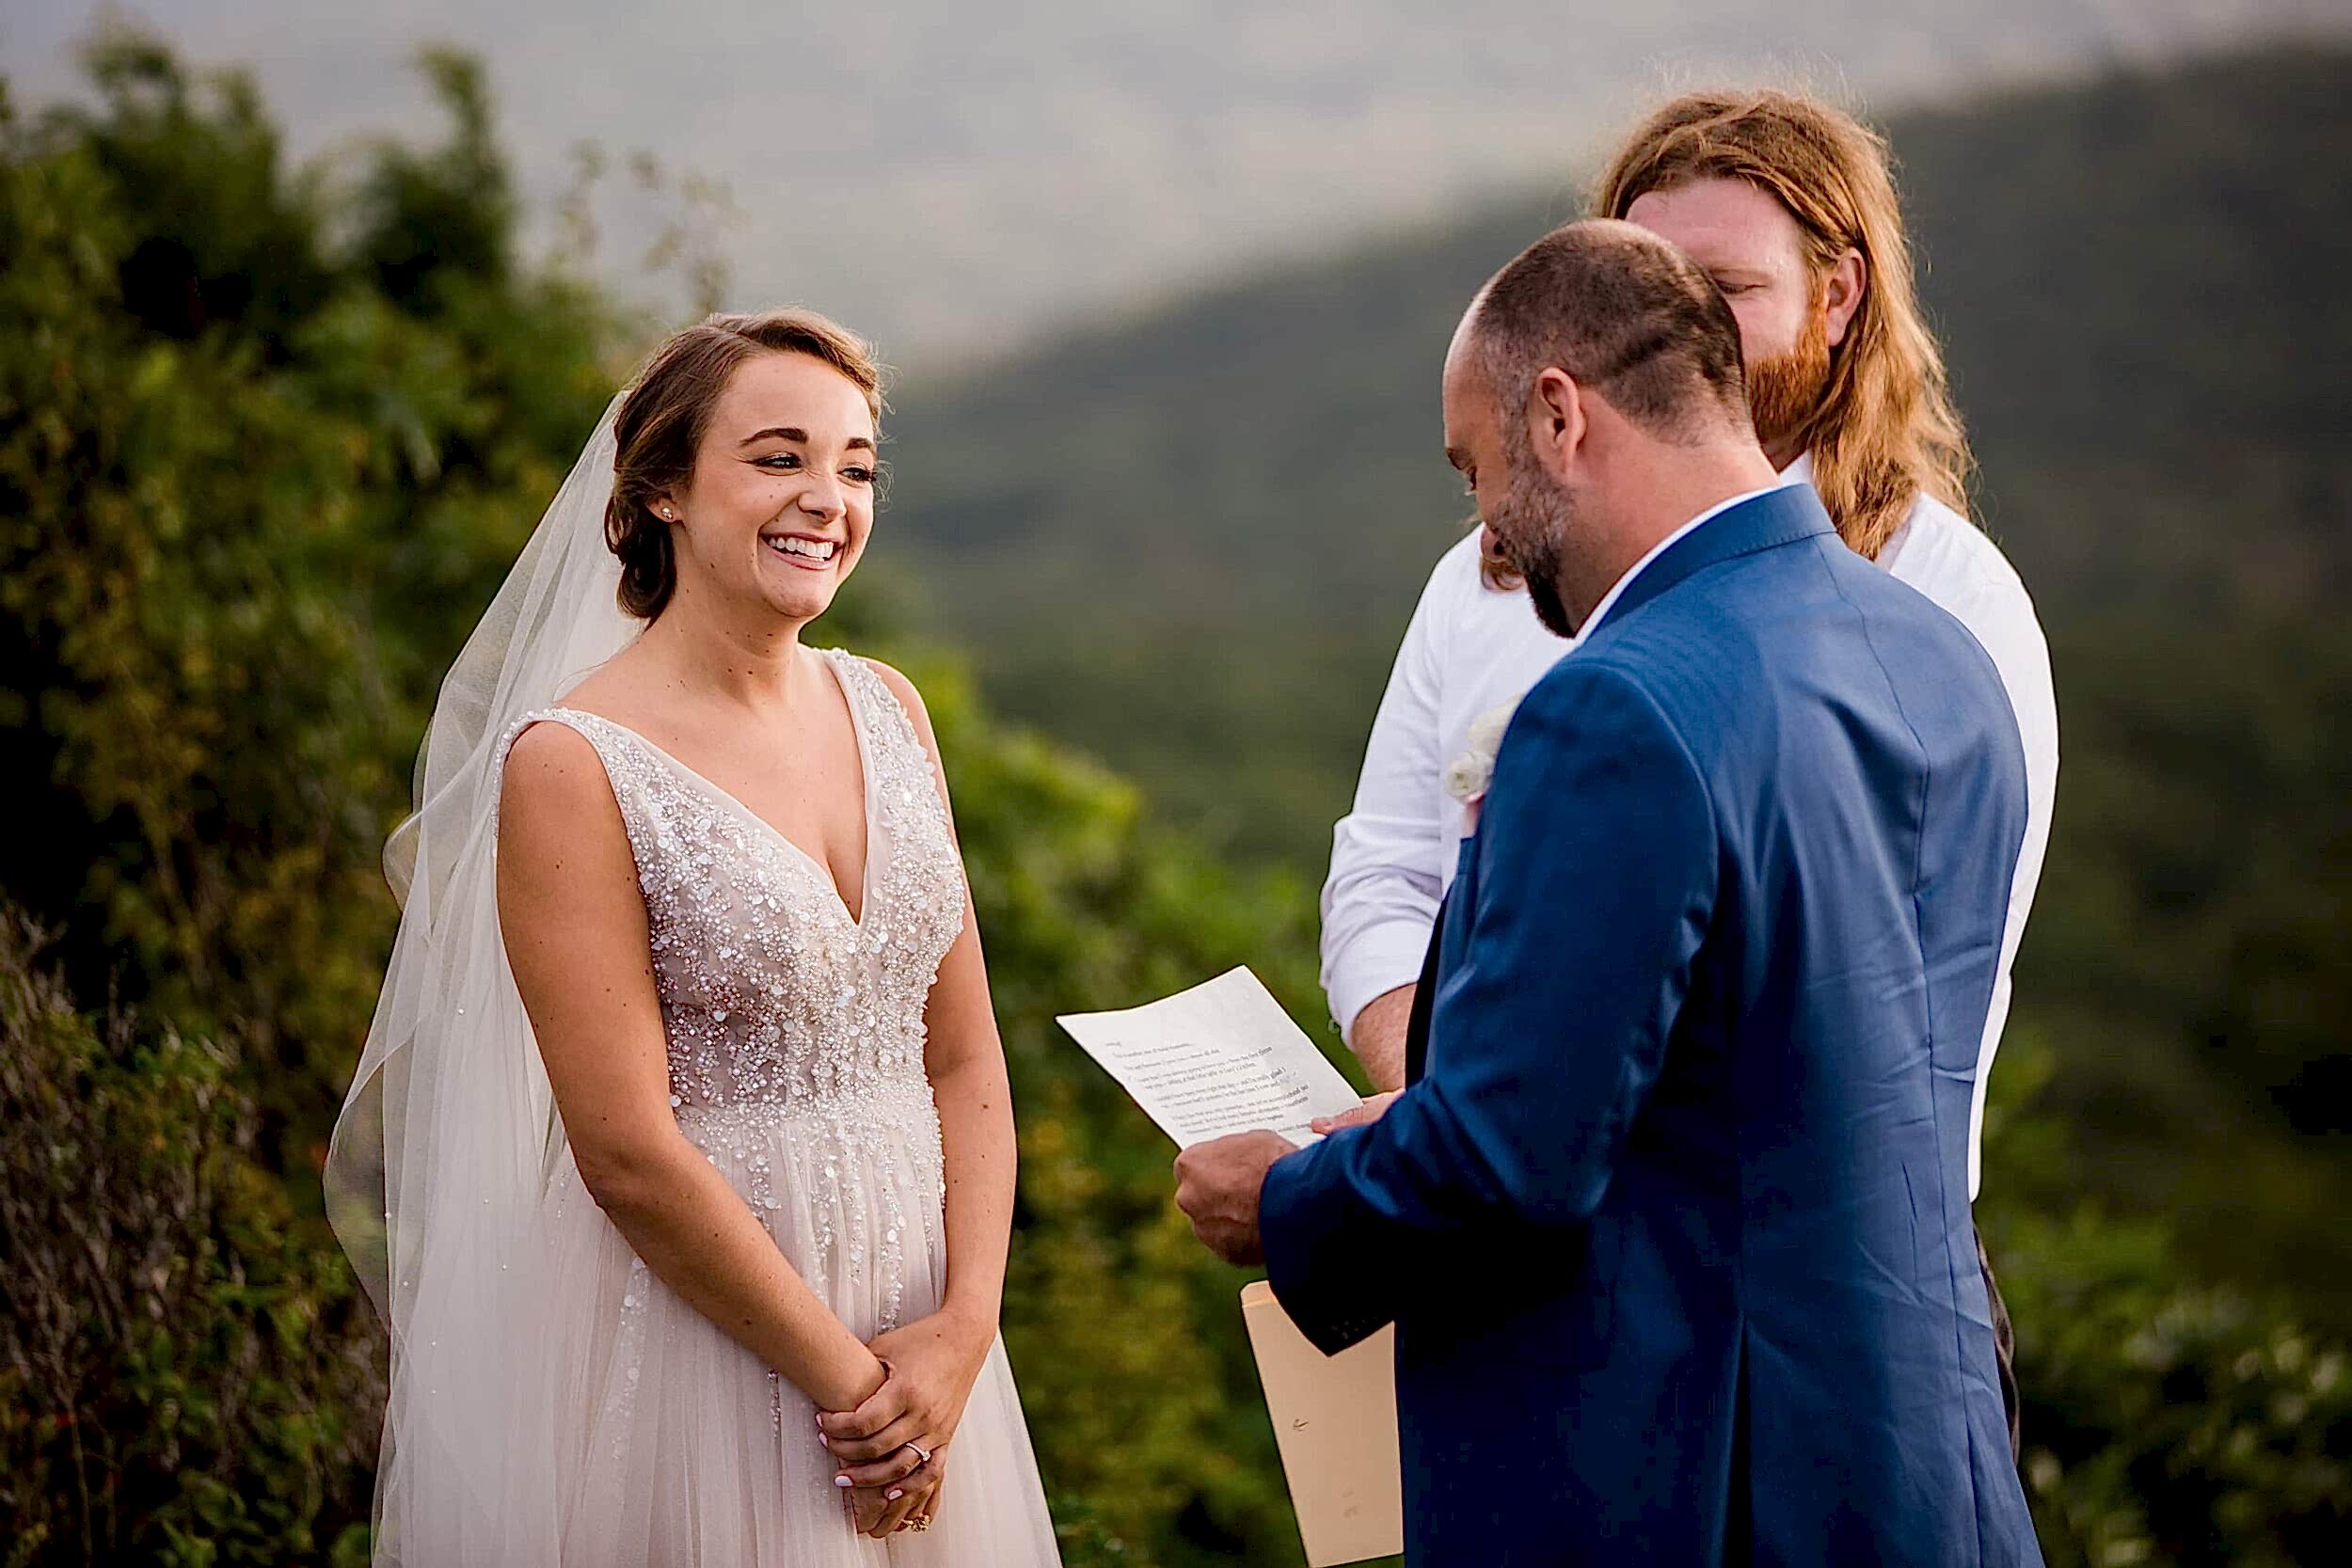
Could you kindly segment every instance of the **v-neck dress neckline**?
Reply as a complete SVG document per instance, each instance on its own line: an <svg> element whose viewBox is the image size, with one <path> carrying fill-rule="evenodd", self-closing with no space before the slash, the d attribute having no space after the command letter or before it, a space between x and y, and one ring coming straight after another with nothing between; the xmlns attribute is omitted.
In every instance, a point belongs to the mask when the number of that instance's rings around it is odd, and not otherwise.
<svg viewBox="0 0 2352 1568"><path fill-rule="evenodd" d="M866 709L837 661L850 656L836 650L812 649L827 667L849 712L858 752L864 851L857 909L852 911L831 867L752 808L739 797L628 724L592 710L557 704L548 711L580 715L617 730L775 840L831 891L834 901L851 927L863 935L870 913L876 864L882 847L876 843L875 769Z"/></svg>

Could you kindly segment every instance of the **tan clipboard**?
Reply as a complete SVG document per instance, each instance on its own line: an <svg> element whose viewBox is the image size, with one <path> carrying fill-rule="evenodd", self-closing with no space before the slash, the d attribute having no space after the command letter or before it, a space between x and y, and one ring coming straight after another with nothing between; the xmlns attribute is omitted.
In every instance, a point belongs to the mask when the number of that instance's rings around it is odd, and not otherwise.
<svg viewBox="0 0 2352 1568"><path fill-rule="evenodd" d="M1308 1340L1280 1307L1268 1285L1260 1280L1244 1287L1241 1302L1310 1568L1330 1568L1403 1552L1403 1511L1391 1326L1334 1356L1327 1356Z"/></svg>

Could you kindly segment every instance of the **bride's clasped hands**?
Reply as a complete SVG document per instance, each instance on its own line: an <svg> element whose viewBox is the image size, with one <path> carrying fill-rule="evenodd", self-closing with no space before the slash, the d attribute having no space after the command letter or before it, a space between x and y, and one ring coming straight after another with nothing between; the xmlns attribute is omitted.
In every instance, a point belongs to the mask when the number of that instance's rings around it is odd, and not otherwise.
<svg viewBox="0 0 2352 1568"><path fill-rule="evenodd" d="M877 1337L869 1346L885 1372L882 1386L853 1410L818 1414L818 1441L839 1467L834 1483L846 1491L853 1524L860 1533L883 1538L901 1528L927 1530L936 1513L946 1476L946 1451L996 1336L994 1319L948 1309Z"/></svg>

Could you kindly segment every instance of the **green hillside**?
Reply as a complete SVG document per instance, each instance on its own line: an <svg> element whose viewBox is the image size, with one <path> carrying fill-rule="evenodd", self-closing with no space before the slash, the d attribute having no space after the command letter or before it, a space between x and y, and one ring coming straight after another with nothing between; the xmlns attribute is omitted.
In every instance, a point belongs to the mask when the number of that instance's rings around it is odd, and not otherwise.
<svg viewBox="0 0 2352 1568"><path fill-rule="evenodd" d="M1927 277L1981 463L1978 511L2034 589L2055 652L2065 756L2052 859L2021 970L2021 1023L2058 1046L2057 1099L2096 1141L2098 1185L2126 1207L2181 1211L2206 1259L2233 1275L2352 1277L2352 1246L2326 1215L2352 1197L2352 979L2342 960L2352 920L2352 638L2333 599L2352 555L2352 53L2288 49L2012 96L1891 123ZM957 385L905 395L891 529L918 554L935 621L973 648L985 690L1003 707L1101 752L1145 784L1165 812L1240 853L1274 857L1318 876L1396 640L1422 578L1467 513L1439 452L1436 369L1462 302L1516 247L1577 209L1580 185L1561 187L1448 227L1258 278L1142 319L1104 325ZM2352 1319L2352 1291L2312 1286Z"/></svg>

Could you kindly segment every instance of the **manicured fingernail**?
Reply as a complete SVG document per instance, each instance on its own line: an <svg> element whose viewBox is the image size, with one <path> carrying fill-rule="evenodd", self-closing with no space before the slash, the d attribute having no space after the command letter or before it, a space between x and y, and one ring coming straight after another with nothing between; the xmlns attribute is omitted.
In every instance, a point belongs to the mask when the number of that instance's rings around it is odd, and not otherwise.
<svg viewBox="0 0 2352 1568"><path fill-rule="evenodd" d="M901 1498L904 1495L903 1489L893 1488L886 1495L886 1500L894 1501Z"/></svg>
<svg viewBox="0 0 2352 1568"><path fill-rule="evenodd" d="M830 1450L830 1441L829 1436L820 1433L820 1445Z"/></svg>
<svg viewBox="0 0 2352 1568"><path fill-rule="evenodd" d="M835 1476L834 1483L837 1488L849 1488L854 1483L845 1475Z"/></svg>

